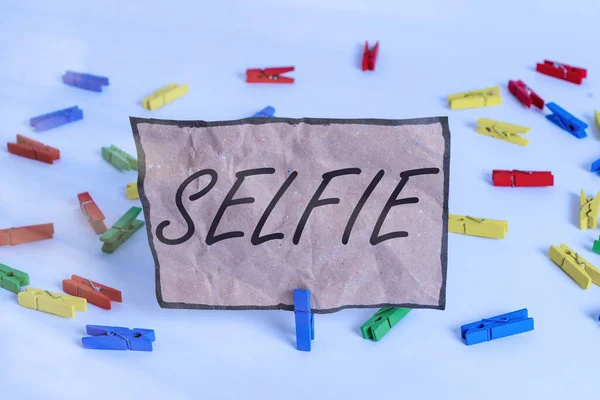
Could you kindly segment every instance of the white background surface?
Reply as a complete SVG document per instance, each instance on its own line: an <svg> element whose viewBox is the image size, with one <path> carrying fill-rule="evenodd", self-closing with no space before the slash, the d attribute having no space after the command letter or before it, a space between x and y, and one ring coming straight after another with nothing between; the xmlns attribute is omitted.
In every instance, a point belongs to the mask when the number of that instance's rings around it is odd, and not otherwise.
<svg viewBox="0 0 600 400"><path fill-rule="evenodd" d="M61 149L62 159L52 166L0 152L0 228L54 222L56 233L53 240L0 249L0 262L29 273L33 287L59 291L62 280L75 273L124 291L124 301L108 312L92 306L71 320L18 307L15 294L0 289L0 397L8 399L120 399L143 398L196 399L347 399L384 398L493 399L563 399L597 395L600 352L600 288L581 289L545 256L550 245L565 243L600 267L600 257L590 251L599 230L578 230L579 190L592 194L599 190L599 177L587 171L592 161L600 157L599 133L593 122L593 108L600 109L599 56L600 10L597 1L383 1L333 0L188 2L184 1L17 1L0 5L0 142L13 141L17 132ZM280 311L209 311L160 309L155 298L154 267L144 230L136 234L114 254L102 254L98 239L78 209L77 192L89 191L100 206L109 225L137 202L125 199L125 183L136 181L136 172L121 173L101 159L100 147L112 144L136 154L128 116L174 119L228 120L248 117L270 103L281 117L382 118L397 119L449 115L452 138L450 212L509 221L509 231L504 241L450 235L446 311L414 310L379 343L361 339L359 327L376 309L350 310L316 317L316 336L311 353L296 351L293 313ZM157 339L152 353L82 350L86 323L155 329ZM460 340L460 325L526 307L535 319L535 331L469 347ZM539 111L525 109L506 90L508 79L522 79L548 102L553 101L591 125L586 139L578 140L547 121ZM491 186L492 169L552 170L556 182L553 188L498 188ZM529 146L523 148L474 133L474 125L481 116L531 127ZM504 103L496 108L449 111L446 95L502 84ZM76 105L84 110L84 120L42 133L33 133L26 123L31 117ZM243 79L245 68L294 65L295 85L246 85ZM546 58L588 68L589 78L580 86L535 73L535 64ZM188 83L190 94L152 113L143 109L140 100L170 82ZM100 94L65 86L59 77L67 69L109 76L111 85ZM358 68L365 39L380 41L380 54L375 73L364 73Z"/></svg>

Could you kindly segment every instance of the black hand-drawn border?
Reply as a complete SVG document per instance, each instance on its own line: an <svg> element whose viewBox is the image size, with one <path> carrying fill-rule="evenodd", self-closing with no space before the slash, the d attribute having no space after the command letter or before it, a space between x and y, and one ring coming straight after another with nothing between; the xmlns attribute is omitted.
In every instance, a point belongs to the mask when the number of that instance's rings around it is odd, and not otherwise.
<svg viewBox="0 0 600 400"><path fill-rule="evenodd" d="M165 302L162 297L160 281L160 266L156 250L154 246L153 229L150 217L150 204L145 193L144 184L146 169L145 154L141 143L137 124L144 123L166 125L184 128L192 128L254 124L285 123L296 125L302 123L314 125L347 124L377 125L384 126L421 125L441 124L444 141L443 170L444 174L443 205L442 221L443 225L441 249L442 283L439 298L439 305L408 304L410 303L394 304L387 303L377 304L350 305L329 309L312 309L313 312L322 314L335 312L348 308L373 308L390 307L423 308L444 310L446 305L447 263L448 239L448 204L450 169L450 132L447 117L434 117L399 120L377 119L332 119L310 118L297 119L272 117L268 118L248 118L239 120L210 122L202 121L185 121L150 119L134 117L129 117L137 150L138 160L138 190L144 213L149 243L154 261L156 273L156 290L157 300L161 308L184 309L227 310L282 310L293 311L294 304L280 304L269 306L219 306L173 302Z"/></svg>

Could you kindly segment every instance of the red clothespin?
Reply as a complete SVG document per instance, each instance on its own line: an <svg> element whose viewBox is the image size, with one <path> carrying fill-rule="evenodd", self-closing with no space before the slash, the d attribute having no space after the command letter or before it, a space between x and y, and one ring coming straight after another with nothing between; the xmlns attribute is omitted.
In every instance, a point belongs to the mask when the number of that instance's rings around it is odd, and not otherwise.
<svg viewBox="0 0 600 400"><path fill-rule="evenodd" d="M90 225L92 226L96 234L100 234L104 233L107 229L104 223L105 217L96 204L88 192L84 192L77 195L81 208L84 214L88 217Z"/></svg>
<svg viewBox="0 0 600 400"><path fill-rule="evenodd" d="M70 279L63 280L63 291L69 295L85 298L90 303L102 308L109 310L111 309L111 301L122 303L122 295L120 291L76 275L72 275Z"/></svg>
<svg viewBox="0 0 600 400"><path fill-rule="evenodd" d="M290 84L294 82L294 78L286 77L280 75L287 72L294 71L295 67L273 67L275 68L255 69L247 69L246 73L247 77L247 83L276 83L274 84L290 83Z"/></svg>
<svg viewBox="0 0 600 400"><path fill-rule="evenodd" d="M15 246L20 244L44 240L48 239L52 239L54 232L54 227L52 223L44 224L0 230L0 246L7 245Z"/></svg>
<svg viewBox="0 0 600 400"><path fill-rule="evenodd" d="M512 94L524 105L529 108L530 108L532 104L539 109L543 109L545 102L522 81L520 80L517 81L509 80L508 88L511 94Z"/></svg>
<svg viewBox="0 0 600 400"><path fill-rule="evenodd" d="M538 63L536 66L536 71L553 77L571 82L577 84L581 84L583 79L587 77L587 70L582 68L575 67L565 64L552 61L544 60L544 64Z"/></svg>
<svg viewBox="0 0 600 400"><path fill-rule="evenodd" d="M362 71L371 70L371 71L375 70L375 65L378 53L379 42L376 42L375 46L370 50L369 49L368 42L365 42L365 46L364 51L362 63Z"/></svg>
<svg viewBox="0 0 600 400"><path fill-rule="evenodd" d="M8 152L20 156L50 164L53 164L53 161L60 159L60 151L57 149L46 145L18 134L17 135L17 143L7 143Z"/></svg>
<svg viewBox="0 0 600 400"><path fill-rule="evenodd" d="M500 186L523 187L533 187L554 186L554 177L550 171L534 171L502 170L493 170L493 186Z"/></svg>

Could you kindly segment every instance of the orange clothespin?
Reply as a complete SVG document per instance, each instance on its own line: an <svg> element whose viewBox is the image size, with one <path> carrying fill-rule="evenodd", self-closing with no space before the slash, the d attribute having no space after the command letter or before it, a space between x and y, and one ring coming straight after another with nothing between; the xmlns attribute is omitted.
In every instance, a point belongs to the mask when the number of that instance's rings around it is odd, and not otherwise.
<svg viewBox="0 0 600 400"><path fill-rule="evenodd" d="M54 228L53 223L44 224L0 230L0 246L7 245L15 246L20 244L44 240L51 239L54 233Z"/></svg>
<svg viewBox="0 0 600 400"><path fill-rule="evenodd" d="M120 291L76 275L72 275L70 279L63 280L63 291L70 295L85 298L89 303L108 310L111 310L111 301L122 302L122 295Z"/></svg>
<svg viewBox="0 0 600 400"><path fill-rule="evenodd" d="M379 42L376 42L375 46L371 49L369 49L368 42L365 42L365 46L364 51L362 63L362 70L364 71L369 70L373 71L375 68L376 58L377 60Z"/></svg>
<svg viewBox="0 0 600 400"><path fill-rule="evenodd" d="M290 84L294 82L294 78L286 77L280 75L287 72L295 71L293 66L291 67L279 67L260 69L247 69L246 73L247 79L247 83L272 83L277 84L290 83Z"/></svg>
<svg viewBox="0 0 600 400"><path fill-rule="evenodd" d="M7 143L8 152L20 156L50 164L53 164L53 161L60 159L60 152L57 148L50 147L21 135L17 134L17 143Z"/></svg>
<svg viewBox="0 0 600 400"><path fill-rule="evenodd" d="M100 234L104 233L107 229L104 223L105 217L96 204L88 192L84 192L77 195L81 208L84 214L88 217L90 225L92 226L96 234Z"/></svg>

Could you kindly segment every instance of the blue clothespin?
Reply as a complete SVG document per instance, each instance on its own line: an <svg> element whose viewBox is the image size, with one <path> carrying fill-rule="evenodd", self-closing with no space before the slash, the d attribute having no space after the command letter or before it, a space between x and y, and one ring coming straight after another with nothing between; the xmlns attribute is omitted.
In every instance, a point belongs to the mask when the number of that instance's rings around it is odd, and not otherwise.
<svg viewBox="0 0 600 400"><path fill-rule="evenodd" d="M294 309L296 329L296 338L297 350L304 351L311 351L311 340L314 340L314 316L311 311L310 304L310 291L303 289L294 289Z"/></svg>
<svg viewBox="0 0 600 400"><path fill-rule="evenodd" d="M67 71L62 77L63 82L68 85L80 88L97 92L102 92L102 86L109 86L109 81L107 77L105 77L71 71Z"/></svg>
<svg viewBox="0 0 600 400"><path fill-rule="evenodd" d="M252 118L257 117L273 117L275 113L275 108L271 106L268 106L251 116Z"/></svg>
<svg viewBox="0 0 600 400"><path fill-rule="evenodd" d="M152 344L155 340L154 330L137 328L131 329L120 327L103 326L93 325L86 325L86 333L93 336L82 337L82 344L84 349L113 350L152 351Z"/></svg>
<svg viewBox="0 0 600 400"><path fill-rule="evenodd" d="M513 312L501 315L469 324L461 326L461 337L466 340L466 345L471 345L525 332L534 330L534 322L533 318L528 318L528 313L527 309L522 309Z"/></svg>
<svg viewBox="0 0 600 400"><path fill-rule="evenodd" d="M594 161L591 166L591 172L596 172L600 171L600 159L599 159L595 161Z"/></svg>
<svg viewBox="0 0 600 400"><path fill-rule="evenodd" d="M79 106L74 106L69 108L38 116L30 119L30 124L36 132L41 132L79 120L83 119L83 111L77 107Z"/></svg>
<svg viewBox="0 0 600 400"><path fill-rule="evenodd" d="M547 115L546 118L564 130L570 133L574 136L580 139L587 137L587 133L584 131L589 127L584 122L574 117L574 116L567 112L556 104L552 102L545 105L553 112L553 114Z"/></svg>

